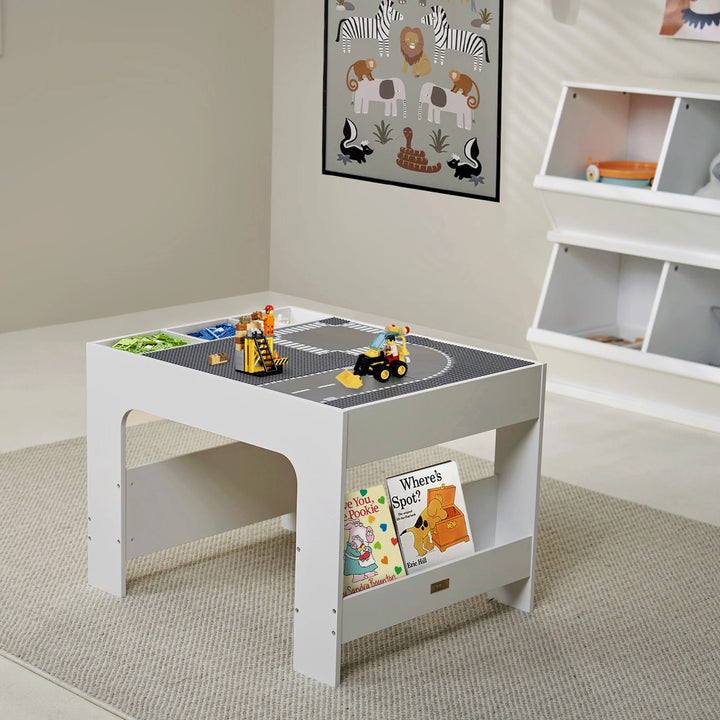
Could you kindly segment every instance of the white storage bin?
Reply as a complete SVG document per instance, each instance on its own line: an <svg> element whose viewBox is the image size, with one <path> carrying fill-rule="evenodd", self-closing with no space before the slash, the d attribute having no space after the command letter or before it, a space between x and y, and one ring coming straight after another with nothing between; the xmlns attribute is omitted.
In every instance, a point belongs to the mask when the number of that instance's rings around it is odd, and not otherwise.
<svg viewBox="0 0 720 720"><path fill-rule="evenodd" d="M537 328L583 337L610 336L621 338L638 347L646 334L663 266L660 261L587 248L557 245L554 254L544 298L536 323Z"/></svg>
<svg viewBox="0 0 720 720"><path fill-rule="evenodd" d="M625 160L657 163L660 158L673 109L674 99L668 96L649 94L640 94L619 90L610 91L574 86L568 86L563 94L557 128L549 152L543 174L586 181L586 170L589 157L595 162Z"/></svg>
<svg viewBox="0 0 720 720"><path fill-rule="evenodd" d="M681 98L677 101L662 172L656 179L654 190L687 195L693 195L709 181L709 167L712 160L720 151L720 101L696 98Z"/></svg>
<svg viewBox="0 0 720 720"><path fill-rule="evenodd" d="M280 327L318 321L330 317L325 313L323 313L292 306L286 306L273 309L273 313L275 318L275 323L276 327Z"/></svg>
<svg viewBox="0 0 720 720"><path fill-rule="evenodd" d="M163 333L164 334L175 339L182 340L186 345L204 342L203 340L164 329L156 329L150 331L136 332L100 341L97 344L111 347L116 344L119 340L130 337L153 336ZM157 352L156 350L148 352ZM137 353L140 354L148 354L146 353Z"/></svg>
<svg viewBox="0 0 720 720"><path fill-rule="evenodd" d="M227 323L234 325L238 324L238 317L233 318L223 318L205 321L197 323L170 328L170 331L183 335L190 335L190 333L197 332L207 328L214 327L220 324ZM195 338L202 341L207 341L203 338Z"/></svg>
<svg viewBox="0 0 720 720"><path fill-rule="evenodd" d="M720 270L674 264L668 264L663 290L659 299L657 310L647 348L649 352L707 365L720 366Z"/></svg>

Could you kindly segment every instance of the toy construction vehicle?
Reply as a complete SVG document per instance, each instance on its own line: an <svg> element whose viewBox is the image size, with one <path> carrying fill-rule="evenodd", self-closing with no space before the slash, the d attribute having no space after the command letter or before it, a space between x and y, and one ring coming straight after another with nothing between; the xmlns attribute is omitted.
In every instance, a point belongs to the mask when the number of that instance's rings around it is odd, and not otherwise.
<svg viewBox="0 0 720 720"><path fill-rule="evenodd" d="M335 378L347 388L356 389L362 386L362 377L371 374L378 382L385 383L391 376L402 377L406 374L410 359L406 344L406 335L410 332L408 327L401 328L395 325L386 326L384 331L378 333L366 352L359 355L356 361L353 371L345 370Z"/></svg>
<svg viewBox="0 0 720 720"><path fill-rule="evenodd" d="M279 357L273 347L274 335L274 324L273 307L269 304L265 309L265 314L258 311L249 316L240 316L240 322L236 325L235 344L235 370L250 374L262 376L281 373L288 358Z"/></svg>

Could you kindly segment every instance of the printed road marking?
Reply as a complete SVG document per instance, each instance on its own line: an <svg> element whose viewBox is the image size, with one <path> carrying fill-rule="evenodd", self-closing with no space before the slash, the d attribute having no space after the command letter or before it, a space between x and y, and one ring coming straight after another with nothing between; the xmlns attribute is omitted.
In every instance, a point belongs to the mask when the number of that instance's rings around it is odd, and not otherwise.
<svg viewBox="0 0 720 720"><path fill-rule="evenodd" d="M275 339L275 345L286 347L291 347L306 352L312 353L318 355L323 355L330 354L331 350L319 348L282 339Z"/></svg>
<svg viewBox="0 0 720 720"><path fill-rule="evenodd" d="M298 394L311 391L310 390L310 388L305 388L307 389L303 389L297 390L292 392L292 394Z"/></svg>
<svg viewBox="0 0 720 720"><path fill-rule="evenodd" d="M329 387L332 387L336 384L334 383L331 383L327 384L318 386L318 389L321 389Z"/></svg>

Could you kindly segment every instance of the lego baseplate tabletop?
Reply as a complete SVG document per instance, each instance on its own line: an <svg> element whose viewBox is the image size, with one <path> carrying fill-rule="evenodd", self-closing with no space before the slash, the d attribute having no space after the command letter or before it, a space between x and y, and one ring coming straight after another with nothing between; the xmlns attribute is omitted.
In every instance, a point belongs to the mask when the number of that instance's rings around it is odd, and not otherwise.
<svg viewBox="0 0 720 720"><path fill-rule="evenodd" d="M406 337L411 361L404 377L391 377L388 382L380 383L371 376L364 377L361 388L347 388L336 377L345 370L352 371L357 357L368 349L380 328L337 317L330 317L310 322L275 329L274 343L276 351L288 359L280 374L266 376L250 375L236 370L232 360L235 350L235 338L228 338L187 345L149 353L145 357L182 366L239 382L262 386L268 389L343 409L509 371L536 364L531 361L411 334ZM209 364L208 356L224 352L231 361L219 364Z"/></svg>

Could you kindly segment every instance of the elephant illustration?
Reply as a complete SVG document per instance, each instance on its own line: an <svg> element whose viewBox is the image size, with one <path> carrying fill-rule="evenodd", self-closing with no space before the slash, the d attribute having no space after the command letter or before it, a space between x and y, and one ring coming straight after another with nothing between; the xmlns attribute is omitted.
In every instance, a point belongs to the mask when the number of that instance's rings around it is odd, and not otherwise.
<svg viewBox="0 0 720 720"><path fill-rule="evenodd" d="M398 101L402 101L402 117L407 118L406 90L403 81L399 78L364 80L360 82L354 96L354 113L368 114L370 102L382 102L385 106L385 116L397 116L397 107Z"/></svg>
<svg viewBox="0 0 720 720"><path fill-rule="evenodd" d="M460 93L453 93L450 88L446 88L427 82L422 85L420 92L418 110L418 120L422 119L423 104L427 104L427 121L439 124L441 120L441 111L452 113L456 115L458 128L470 130L472 126L473 112L468 103L468 98Z"/></svg>

